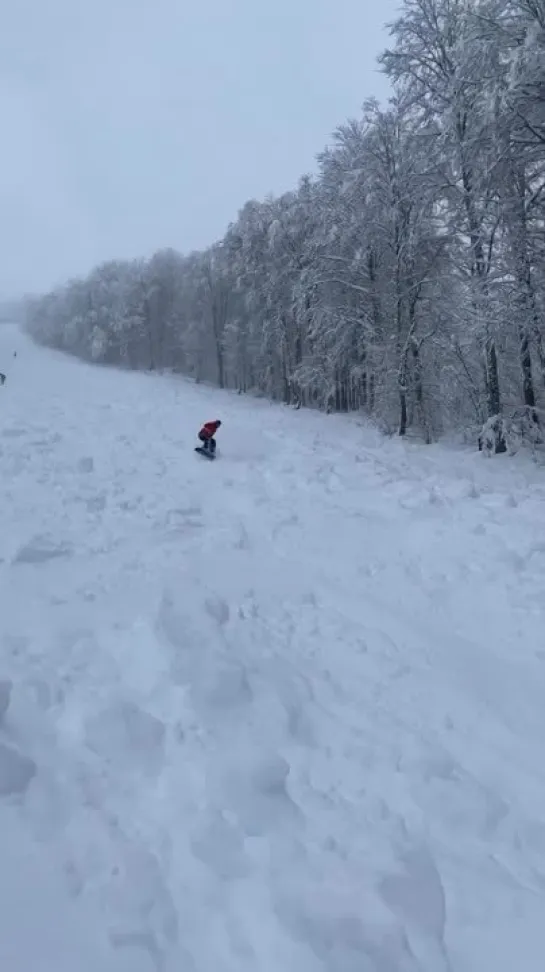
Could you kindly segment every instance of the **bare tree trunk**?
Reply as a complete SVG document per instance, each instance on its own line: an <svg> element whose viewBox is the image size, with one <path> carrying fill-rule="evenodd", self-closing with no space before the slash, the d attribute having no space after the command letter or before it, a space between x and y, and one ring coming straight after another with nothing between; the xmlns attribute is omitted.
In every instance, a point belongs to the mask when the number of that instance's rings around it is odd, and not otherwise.
<svg viewBox="0 0 545 972"><path fill-rule="evenodd" d="M495 341L491 333L491 326L489 317L488 267L481 232L481 227L474 203L474 191L471 172L463 158L463 147L460 143L460 152L462 156L462 179L464 190L464 202L469 233L472 258L472 270L478 290L475 302L475 308L481 331L485 366L484 371L486 386L486 398L489 418L501 414L501 400L498 362Z"/></svg>
<svg viewBox="0 0 545 972"><path fill-rule="evenodd" d="M408 370L408 345L403 350L399 369L398 384L400 409L399 436L405 436L407 431L408 423L407 392Z"/></svg>
<svg viewBox="0 0 545 972"><path fill-rule="evenodd" d="M530 343L530 333L540 333L540 329L532 280L527 228L526 207L527 180L524 161L520 162L515 158L516 147L509 143L506 150L510 154L507 170L507 189L504 207L506 211L505 218L512 256L516 287L515 305L519 343L519 355L522 377L522 393L529 420L539 425L536 403Z"/></svg>
<svg viewBox="0 0 545 972"><path fill-rule="evenodd" d="M411 342L411 349L413 361L414 387L416 405L418 416L425 440L425 444L431 444L432 436L429 422L427 418L424 397L422 363L420 353L420 347L417 341L413 339Z"/></svg>

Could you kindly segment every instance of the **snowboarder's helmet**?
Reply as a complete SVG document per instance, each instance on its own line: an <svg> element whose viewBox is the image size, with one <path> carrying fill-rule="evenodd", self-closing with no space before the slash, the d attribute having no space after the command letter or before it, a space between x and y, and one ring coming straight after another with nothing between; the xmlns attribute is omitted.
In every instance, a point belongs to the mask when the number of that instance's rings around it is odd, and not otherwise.
<svg viewBox="0 0 545 972"><path fill-rule="evenodd" d="M214 423L218 428L222 425L221 420L215 420L215 423Z"/></svg>

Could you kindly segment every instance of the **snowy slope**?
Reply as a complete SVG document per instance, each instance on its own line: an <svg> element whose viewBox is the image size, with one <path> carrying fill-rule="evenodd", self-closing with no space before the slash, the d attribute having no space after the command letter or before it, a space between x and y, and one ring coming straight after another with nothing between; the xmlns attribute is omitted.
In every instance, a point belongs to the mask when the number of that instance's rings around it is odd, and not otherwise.
<svg viewBox="0 0 545 972"><path fill-rule="evenodd" d="M34 347L10 328L0 328L0 367L9 377L0 394L1 585L0 796L0 968L15 972L348 972L543 972L545 958L545 473L529 461L385 441L353 419L292 411L176 380L95 368ZM192 451L200 421L222 417L217 463L206 462Z"/></svg>

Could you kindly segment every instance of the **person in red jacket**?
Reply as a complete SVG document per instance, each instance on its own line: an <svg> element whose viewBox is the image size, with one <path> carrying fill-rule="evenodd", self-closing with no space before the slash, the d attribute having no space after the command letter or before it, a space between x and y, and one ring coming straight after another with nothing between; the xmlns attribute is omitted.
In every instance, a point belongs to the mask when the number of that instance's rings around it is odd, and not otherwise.
<svg viewBox="0 0 545 972"><path fill-rule="evenodd" d="M216 450L216 442L214 437L221 424L220 420L205 422L198 434L198 438L203 444L204 449L214 454Z"/></svg>

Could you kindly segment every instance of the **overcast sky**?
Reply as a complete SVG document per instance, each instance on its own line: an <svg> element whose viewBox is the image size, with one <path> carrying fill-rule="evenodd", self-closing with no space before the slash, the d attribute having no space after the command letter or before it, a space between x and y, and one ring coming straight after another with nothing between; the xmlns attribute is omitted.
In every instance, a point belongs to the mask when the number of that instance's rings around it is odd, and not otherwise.
<svg viewBox="0 0 545 972"><path fill-rule="evenodd" d="M13 0L4 0L0 22L0 296L11 297L24 291L45 289L108 258L146 255L165 245L185 251L204 246L220 237L245 200L291 189L302 173L314 170L314 159L338 123L358 113L365 96L387 97L388 88L374 61L388 40L383 24L395 16L398 0L228 0Z"/></svg>

